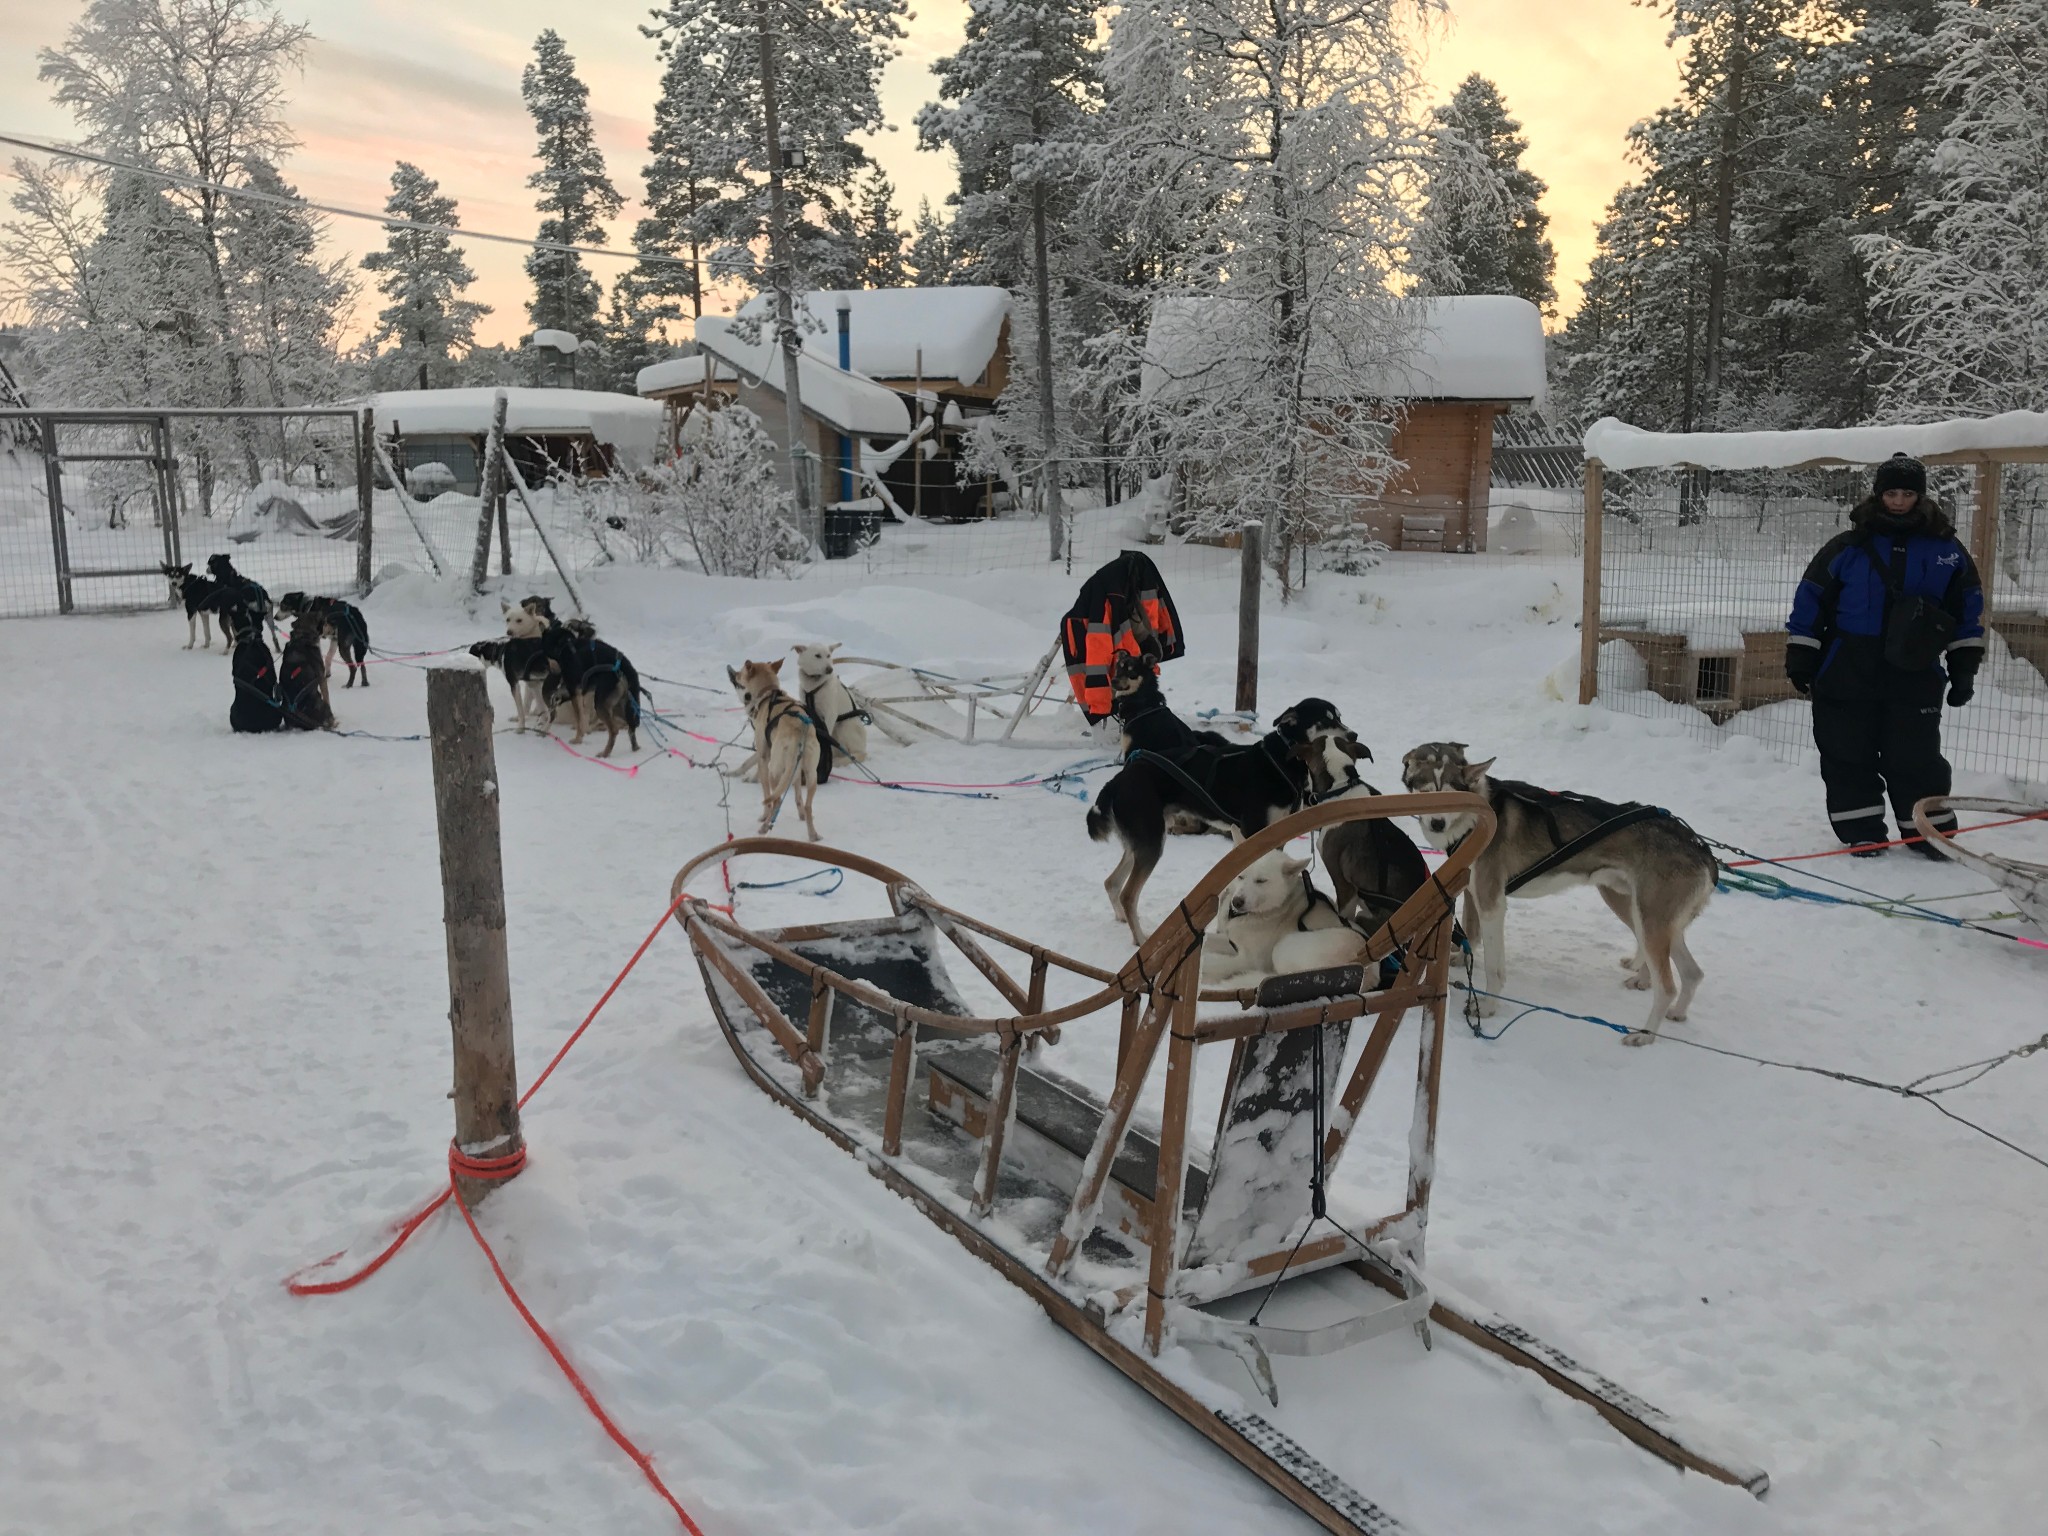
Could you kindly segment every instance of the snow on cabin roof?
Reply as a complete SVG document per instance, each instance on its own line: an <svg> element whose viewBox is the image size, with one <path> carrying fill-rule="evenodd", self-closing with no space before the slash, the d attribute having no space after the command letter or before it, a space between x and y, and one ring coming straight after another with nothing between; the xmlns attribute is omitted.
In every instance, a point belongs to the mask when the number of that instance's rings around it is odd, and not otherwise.
<svg viewBox="0 0 2048 1536"><path fill-rule="evenodd" d="M1858 465L1879 463L1900 451L1925 460L1995 457L1997 450L2048 449L2048 413L2017 411L1994 416L1908 425L1723 433L1663 433L1647 431L1609 417L1596 422L1584 432L1583 447L1588 458L1598 458L1606 468L1621 471L1680 466L1719 470L1774 468L1823 463Z"/></svg>
<svg viewBox="0 0 2048 1536"><path fill-rule="evenodd" d="M905 398L860 372L848 373L808 351L799 353L799 387L805 412L848 436L898 438L908 435L912 424ZM760 336L751 343L736 331L734 318L705 316L696 321L698 346L738 370L743 385L757 385L781 394L783 365L767 326L762 326Z"/></svg>
<svg viewBox="0 0 2048 1536"><path fill-rule="evenodd" d="M536 348L547 348L571 355L580 351L582 344L579 338L573 333L557 329L542 328L535 331L531 337L531 345Z"/></svg>
<svg viewBox="0 0 2048 1536"><path fill-rule="evenodd" d="M587 390L511 387L501 390L507 399L507 431L530 434L587 434L627 455L652 457L659 443L663 411L659 403L620 393ZM490 431L497 388L480 387L383 392L371 398L379 431L394 429L412 435L452 434L479 435Z"/></svg>
<svg viewBox="0 0 2048 1536"><path fill-rule="evenodd" d="M641 369L636 376L636 389L641 396L648 396L699 387L705 382L706 369L711 360L702 354L692 354L649 365ZM716 363L713 379L719 381L734 381L738 376L728 364Z"/></svg>
<svg viewBox="0 0 2048 1536"><path fill-rule="evenodd" d="M998 287L966 286L864 290L819 290L800 295L798 321L804 352L838 364L837 308L842 298L848 305L850 355L853 369L874 379L912 380L921 372L925 379L952 379L971 385L984 376L993 360L1011 307L1010 293ZM740 315L766 314L767 296L758 295L741 306Z"/></svg>
<svg viewBox="0 0 2048 1536"><path fill-rule="evenodd" d="M1312 393L1316 373L1328 376L1333 394L1341 377L1343 390L1398 400L1493 400L1527 403L1543 397L1545 376L1544 341L1539 310L1525 300L1505 295L1473 295L1397 301L1381 333L1355 343L1349 358L1327 337L1312 338L1309 362ZM1176 297L1155 303L1141 374L1141 392L1147 399L1169 404L1175 398L1222 397L1255 384L1249 366L1237 360L1252 349L1232 341L1270 323L1268 312L1222 298Z"/></svg>

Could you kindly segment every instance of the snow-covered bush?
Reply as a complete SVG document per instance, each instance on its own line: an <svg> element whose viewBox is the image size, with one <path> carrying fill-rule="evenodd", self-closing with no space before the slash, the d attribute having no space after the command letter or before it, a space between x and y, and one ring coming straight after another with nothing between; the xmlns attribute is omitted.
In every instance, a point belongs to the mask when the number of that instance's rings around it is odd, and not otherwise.
<svg viewBox="0 0 2048 1536"><path fill-rule="evenodd" d="M426 501L456 489L457 479L450 467L436 460L409 467L405 472L409 492L415 500Z"/></svg>
<svg viewBox="0 0 2048 1536"><path fill-rule="evenodd" d="M649 495L646 516L683 529L702 569L708 574L751 577L781 574L808 557L808 543L793 524L793 499L778 481L775 445L751 410L735 404L713 412L693 412L685 429L681 456L646 472L644 479Z"/></svg>

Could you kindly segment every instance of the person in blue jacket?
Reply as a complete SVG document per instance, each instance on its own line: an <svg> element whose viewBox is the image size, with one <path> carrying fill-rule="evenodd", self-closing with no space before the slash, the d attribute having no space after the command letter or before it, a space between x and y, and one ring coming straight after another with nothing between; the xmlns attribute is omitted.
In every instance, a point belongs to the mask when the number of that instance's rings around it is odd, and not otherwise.
<svg viewBox="0 0 2048 1536"><path fill-rule="evenodd" d="M1920 462L1900 452L1876 469L1872 495L1853 510L1850 525L1815 554L1798 586L1788 624L1786 674L1797 692L1809 696L1831 824L1843 843L1880 844L1887 839L1886 795L1903 836L1913 836L1912 808L1920 798L1949 793L1952 773L1940 744L1942 699L1955 708L1969 703L1985 647L1979 574L1948 516L1926 494L1926 471ZM1933 821L1945 831L1954 828L1953 813ZM1856 847L1856 856L1875 856L1882 847ZM1918 851L1939 859L1937 849L1915 842Z"/></svg>

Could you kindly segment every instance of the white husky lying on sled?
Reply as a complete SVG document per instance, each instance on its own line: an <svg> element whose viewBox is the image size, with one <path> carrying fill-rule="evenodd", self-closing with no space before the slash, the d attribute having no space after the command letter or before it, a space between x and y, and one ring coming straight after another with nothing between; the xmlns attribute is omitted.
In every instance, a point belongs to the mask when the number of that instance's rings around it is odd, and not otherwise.
<svg viewBox="0 0 2048 1536"><path fill-rule="evenodd" d="M1217 916L1203 942L1202 983L1205 987L1246 986L1273 975L1354 964L1364 960L1364 938L1343 924L1330 897L1313 886L1307 859L1295 859L1276 849L1262 856L1235 878L1220 896Z"/></svg>

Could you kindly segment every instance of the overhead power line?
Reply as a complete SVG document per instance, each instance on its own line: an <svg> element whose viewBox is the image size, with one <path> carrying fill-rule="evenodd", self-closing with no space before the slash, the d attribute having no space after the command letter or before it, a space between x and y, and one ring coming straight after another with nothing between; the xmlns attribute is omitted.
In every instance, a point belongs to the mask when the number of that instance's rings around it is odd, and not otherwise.
<svg viewBox="0 0 2048 1536"><path fill-rule="evenodd" d="M0 144L57 157L81 161L191 189L207 190L244 201L294 208L401 229L548 251L625 259L643 263L688 266L691 258L660 253L556 242L482 231L458 226L429 223L234 186L155 167L132 163L68 146L47 143L0 132Z"/></svg>

